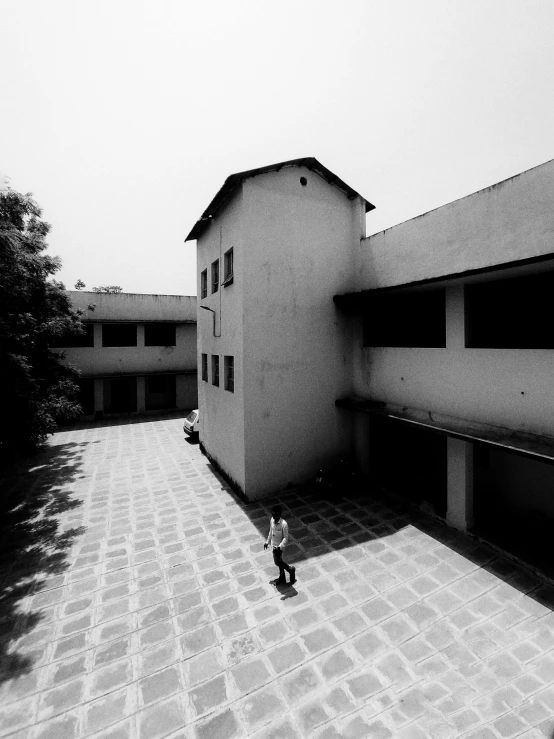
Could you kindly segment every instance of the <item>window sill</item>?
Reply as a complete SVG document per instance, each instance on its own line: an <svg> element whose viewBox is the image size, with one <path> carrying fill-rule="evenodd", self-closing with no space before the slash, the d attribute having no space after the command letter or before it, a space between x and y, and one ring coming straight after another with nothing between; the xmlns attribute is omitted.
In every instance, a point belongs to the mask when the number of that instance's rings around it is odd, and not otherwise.
<svg viewBox="0 0 554 739"><path fill-rule="evenodd" d="M234 278L234 277L235 276L231 275L222 283L222 287L226 287L232 284L233 284Z"/></svg>

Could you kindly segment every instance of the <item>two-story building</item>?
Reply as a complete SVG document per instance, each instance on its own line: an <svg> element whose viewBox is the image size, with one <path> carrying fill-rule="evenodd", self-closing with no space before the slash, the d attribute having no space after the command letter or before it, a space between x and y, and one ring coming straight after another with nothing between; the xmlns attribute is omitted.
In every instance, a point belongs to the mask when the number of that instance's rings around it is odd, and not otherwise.
<svg viewBox="0 0 554 739"><path fill-rule="evenodd" d="M187 238L197 241L199 296L199 339L201 440L206 452L249 499L260 498L312 477L317 469L351 449L365 473L419 502L424 501L459 530L492 524L502 511L521 518L553 518L554 460L554 349L550 306L554 285L554 160L382 232L366 237L366 215L374 206L314 159L307 157L229 176ZM226 371L232 366L232 388L228 387Z"/></svg>
<svg viewBox="0 0 554 739"><path fill-rule="evenodd" d="M80 370L80 399L85 417L99 417L110 414L137 413L167 409L189 409L197 407L196 322L196 296L68 291L73 308L81 310L85 334L62 338L59 343L67 361Z"/></svg>

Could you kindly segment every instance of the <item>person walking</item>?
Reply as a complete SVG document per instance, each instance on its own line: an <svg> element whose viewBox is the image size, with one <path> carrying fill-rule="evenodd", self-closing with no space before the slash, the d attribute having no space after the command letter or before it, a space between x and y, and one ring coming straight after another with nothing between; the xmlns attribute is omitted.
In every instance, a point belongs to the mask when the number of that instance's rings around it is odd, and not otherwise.
<svg viewBox="0 0 554 739"><path fill-rule="evenodd" d="M282 517L282 509L280 505L275 505L272 509L272 516L270 519L270 528L267 540L263 549L267 549L271 542L274 562L279 569L279 577L275 580L271 582L275 585L282 585L286 584L285 570L289 573L290 579L289 584L292 585L296 582L296 568L283 561L283 552L287 544L289 536L288 531L288 524Z"/></svg>

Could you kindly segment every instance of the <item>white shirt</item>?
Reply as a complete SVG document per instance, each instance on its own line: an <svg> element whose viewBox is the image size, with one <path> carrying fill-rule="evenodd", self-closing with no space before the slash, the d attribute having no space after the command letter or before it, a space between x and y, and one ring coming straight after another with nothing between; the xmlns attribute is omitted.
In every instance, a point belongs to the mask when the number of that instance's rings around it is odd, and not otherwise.
<svg viewBox="0 0 554 739"><path fill-rule="evenodd" d="M270 529L267 541L268 545L271 542L273 548L281 548L283 551L286 546L288 539L288 524L282 517L277 524L274 521L273 516L270 520Z"/></svg>

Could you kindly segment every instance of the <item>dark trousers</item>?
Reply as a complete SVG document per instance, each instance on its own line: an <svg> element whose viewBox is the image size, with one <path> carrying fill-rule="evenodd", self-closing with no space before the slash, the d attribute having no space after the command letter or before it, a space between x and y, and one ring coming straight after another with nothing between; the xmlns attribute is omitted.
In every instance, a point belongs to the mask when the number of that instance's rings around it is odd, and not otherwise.
<svg viewBox="0 0 554 739"><path fill-rule="evenodd" d="M290 575L291 571L291 567L283 561L282 556L282 551L278 546L273 549L273 556L275 565L279 568L279 580L285 581L285 571L287 571Z"/></svg>

